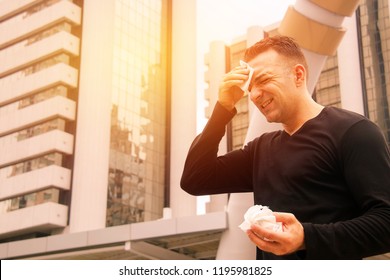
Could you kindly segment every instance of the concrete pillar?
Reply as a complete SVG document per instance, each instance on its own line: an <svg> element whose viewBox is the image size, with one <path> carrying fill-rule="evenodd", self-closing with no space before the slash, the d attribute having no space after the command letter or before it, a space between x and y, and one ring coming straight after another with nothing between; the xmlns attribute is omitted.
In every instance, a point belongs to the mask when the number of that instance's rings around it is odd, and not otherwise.
<svg viewBox="0 0 390 280"><path fill-rule="evenodd" d="M181 189L180 182L185 160L189 147L196 135L196 11L196 0L190 0L184 1L178 0L172 0L172 52L171 117L171 155L170 178L170 205L173 217L188 216L196 215L196 197L189 195Z"/></svg>
<svg viewBox="0 0 390 280"><path fill-rule="evenodd" d="M81 64L77 121L77 128L75 146L75 159L69 229L70 233L104 228L106 223L106 212L107 190L109 157L111 104L112 76L112 65L114 21L114 2L109 0L96 1L90 0L85 0L83 16L83 36L81 50Z"/></svg>
<svg viewBox="0 0 390 280"><path fill-rule="evenodd" d="M362 94L363 91L362 86L360 69L361 69L359 53L356 20L356 15L351 16L353 17L345 19L344 25L348 30L338 48L338 59L340 83L341 100L342 108L356 112L360 114L364 115L364 106Z"/></svg>

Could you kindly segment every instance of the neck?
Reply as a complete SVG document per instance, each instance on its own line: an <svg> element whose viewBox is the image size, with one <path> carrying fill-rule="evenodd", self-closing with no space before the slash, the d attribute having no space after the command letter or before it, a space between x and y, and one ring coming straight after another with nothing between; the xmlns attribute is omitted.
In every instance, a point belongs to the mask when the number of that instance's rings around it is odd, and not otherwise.
<svg viewBox="0 0 390 280"><path fill-rule="evenodd" d="M295 109L293 113L291 118L283 124L284 129L289 135L293 135L296 132L309 120L314 118L318 116L324 107L316 102L310 97L302 100Z"/></svg>

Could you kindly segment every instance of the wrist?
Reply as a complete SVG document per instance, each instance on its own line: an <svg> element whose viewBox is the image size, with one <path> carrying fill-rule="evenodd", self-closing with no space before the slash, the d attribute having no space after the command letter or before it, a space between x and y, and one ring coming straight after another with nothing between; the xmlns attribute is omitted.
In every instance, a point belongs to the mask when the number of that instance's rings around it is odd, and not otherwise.
<svg viewBox="0 0 390 280"><path fill-rule="evenodd" d="M232 112L236 109L235 108L234 104L225 103L220 101L218 101L221 105L223 107L230 112Z"/></svg>

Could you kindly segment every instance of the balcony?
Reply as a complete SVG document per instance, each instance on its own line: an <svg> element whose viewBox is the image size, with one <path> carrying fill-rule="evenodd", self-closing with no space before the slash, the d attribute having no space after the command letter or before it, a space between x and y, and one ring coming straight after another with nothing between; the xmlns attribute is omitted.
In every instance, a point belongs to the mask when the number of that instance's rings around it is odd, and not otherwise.
<svg viewBox="0 0 390 280"><path fill-rule="evenodd" d="M23 19L18 22L10 21L6 21L0 24L0 49L13 44L49 27L64 21L68 22L74 25L80 25L81 21L81 8L74 4L68 1L61 1L43 10Z"/></svg>
<svg viewBox="0 0 390 280"><path fill-rule="evenodd" d="M24 108L19 110L8 112L0 112L0 136L22 129L27 127L53 118L58 117L64 118L68 120L75 120L76 110L76 106L75 102L67 98L60 96L56 96L41 102Z"/></svg>
<svg viewBox="0 0 390 280"><path fill-rule="evenodd" d="M11 0L2 0L4 1L0 1L0 21L2 21L6 19L7 18L11 17L16 14L40 2L42 0L17 0L19 1Z"/></svg>
<svg viewBox="0 0 390 280"><path fill-rule="evenodd" d="M0 200L5 200L9 198L23 195L23 194L35 192L51 187L55 187L64 190L70 190L71 175L71 171L63 167L55 165L51 165L43 168L25 173L15 176L7 178L0 178Z"/></svg>
<svg viewBox="0 0 390 280"><path fill-rule="evenodd" d="M62 31L33 44L16 50L11 53L4 51L0 52L0 61L3 61L0 65L0 78L34 64L38 61L43 60L51 56L64 52L75 56L79 56L79 39L68 32Z"/></svg>
<svg viewBox="0 0 390 280"><path fill-rule="evenodd" d="M19 234L25 234L31 232L42 232L58 228L62 228L67 225L68 215L68 206L57 204L58 203L49 202L5 213L0 215L0 237L4 238L8 236L13 236Z"/></svg>
<svg viewBox="0 0 390 280"><path fill-rule="evenodd" d="M13 144L1 146L0 167L8 165L31 158L35 157L55 151L69 155L73 153L73 148L74 136L68 133L58 130L54 130Z"/></svg>
<svg viewBox="0 0 390 280"><path fill-rule="evenodd" d="M64 63L60 63L53 66L22 78L16 81L1 85L0 93L0 106L10 103L34 93L45 90L46 89L61 84L71 88L76 88L78 80L78 71L74 68Z"/></svg>

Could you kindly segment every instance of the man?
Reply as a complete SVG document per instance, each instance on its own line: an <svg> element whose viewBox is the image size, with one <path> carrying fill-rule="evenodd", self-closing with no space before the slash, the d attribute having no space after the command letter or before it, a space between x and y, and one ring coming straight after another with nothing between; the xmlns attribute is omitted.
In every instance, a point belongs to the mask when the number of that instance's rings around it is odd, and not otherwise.
<svg viewBox="0 0 390 280"><path fill-rule="evenodd" d="M341 109L321 106L314 101L307 89L307 65L302 51L292 39L284 36L264 38L245 52L245 60L255 70L249 86L250 98L268 121L282 123L283 130L264 134L250 142L243 148L218 157L218 145L225 132L225 126L236 113L234 106L245 93L239 88L248 78L249 70L240 66L225 75L220 87L218 100L212 115L203 131L194 141L189 151L182 176L181 185L184 190L195 195L243 192L253 192L255 204L269 206L275 213L277 221L283 223L283 232L274 232L254 225L247 233L249 238L258 248L257 259L357 259L390 251L390 153L383 136L377 126L364 117Z"/></svg>

